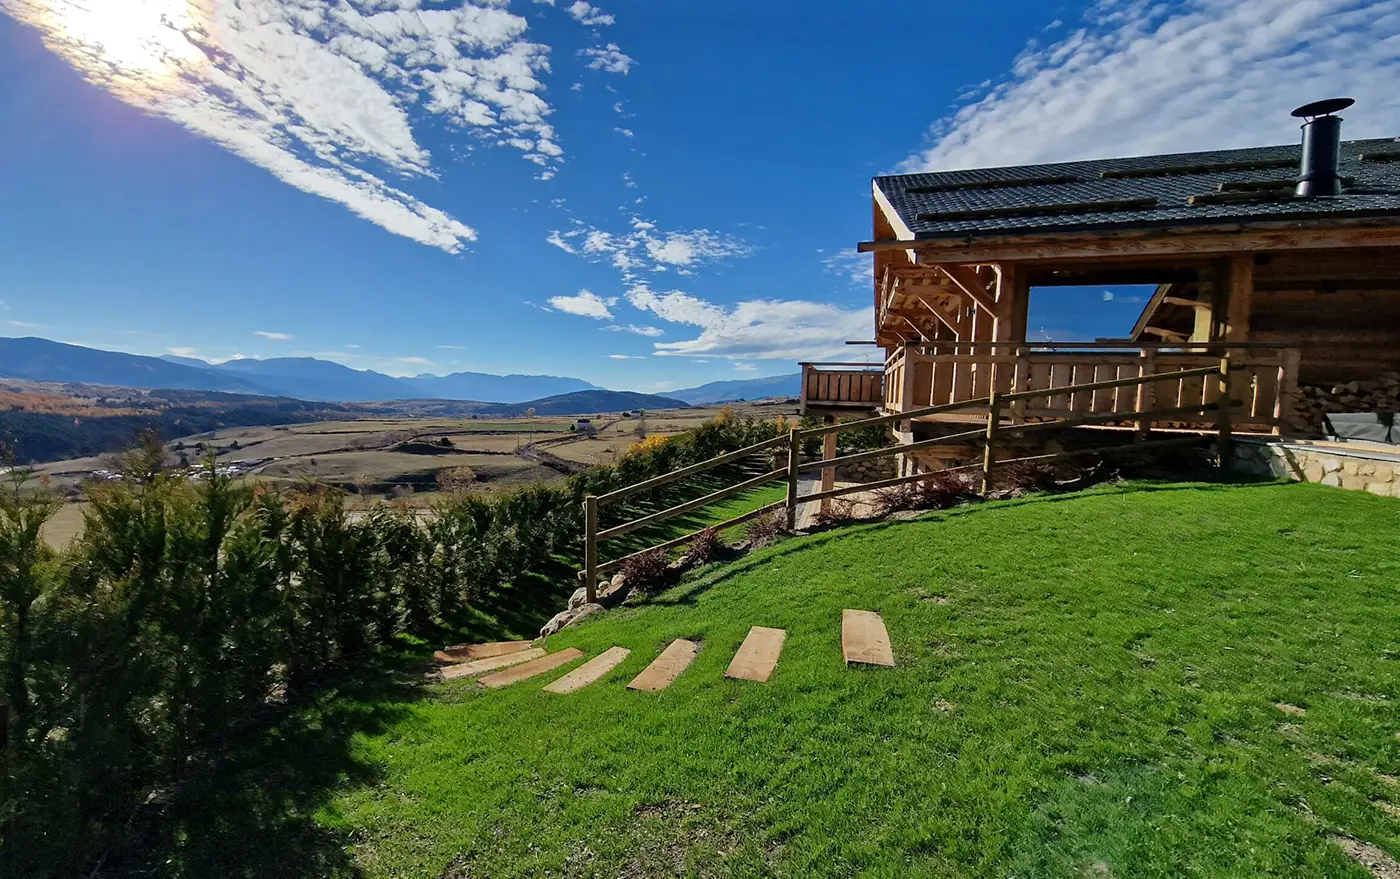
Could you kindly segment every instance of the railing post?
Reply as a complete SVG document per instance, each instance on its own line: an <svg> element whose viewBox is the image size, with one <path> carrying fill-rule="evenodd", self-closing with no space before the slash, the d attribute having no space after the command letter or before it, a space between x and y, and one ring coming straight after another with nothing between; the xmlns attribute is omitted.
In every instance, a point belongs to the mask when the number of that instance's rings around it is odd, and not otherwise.
<svg viewBox="0 0 1400 879"><path fill-rule="evenodd" d="M989 396L988 415L982 469L982 491L985 495L992 490L993 482L993 469L995 462L994 444L999 426L1000 414L1000 395L994 391Z"/></svg>
<svg viewBox="0 0 1400 879"><path fill-rule="evenodd" d="M836 457L838 436L836 432L832 431L823 436L823 460L830 460ZM828 467L821 470L820 491L825 492L834 489L835 485L836 467ZM829 511L831 504L831 499L825 497L820 503L820 509L824 512ZM824 425L828 427L834 426L836 420L834 416L825 416Z"/></svg>
<svg viewBox="0 0 1400 879"><path fill-rule="evenodd" d="M1273 435L1282 436L1291 431L1288 421L1294 413L1294 395L1296 391L1301 353L1299 349L1289 348L1280 352L1280 362L1276 387L1276 396L1273 414Z"/></svg>
<svg viewBox="0 0 1400 879"><path fill-rule="evenodd" d="M1155 409L1156 383L1145 381L1137 385L1134 407L1137 412L1141 413ZM1156 348L1142 348L1140 354L1138 377L1143 378L1156 373ZM1136 422L1136 440L1140 442L1149 439L1152 426L1150 418L1139 418Z"/></svg>
<svg viewBox="0 0 1400 879"><path fill-rule="evenodd" d="M787 475L786 514L787 530L795 530L799 487L799 474L798 470L800 454L800 443L797 430L791 430L789 436Z"/></svg>
<svg viewBox="0 0 1400 879"><path fill-rule="evenodd" d="M904 355L902 361L902 366L900 400L900 411L918 408L914 400L916 385L917 364L913 351L913 344L906 342L904 346ZM901 422L904 431L912 434L913 428L912 420Z"/></svg>
<svg viewBox="0 0 1400 879"><path fill-rule="evenodd" d="M1222 470L1228 469L1232 452L1231 423L1233 395L1231 385L1231 360L1228 351L1220 360L1216 400L1217 410L1218 437L1217 446L1219 465Z"/></svg>
<svg viewBox="0 0 1400 879"><path fill-rule="evenodd" d="M585 530L585 566L584 577L587 603L595 603L597 598L596 590L598 558L597 553L598 507L597 496L589 495L584 498Z"/></svg>

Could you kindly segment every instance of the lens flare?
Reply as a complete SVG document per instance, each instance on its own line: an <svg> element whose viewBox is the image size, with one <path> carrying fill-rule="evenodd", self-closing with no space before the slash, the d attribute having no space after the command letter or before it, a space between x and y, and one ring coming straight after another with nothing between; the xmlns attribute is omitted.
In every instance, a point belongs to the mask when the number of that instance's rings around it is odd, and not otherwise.
<svg viewBox="0 0 1400 879"><path fill-rule="evenodd" d="M190 0L20 0L20 17L41 29L51 46L90 76L102 80L124 81L130 84L159 87L162 82L175 79L186 66L203 60L203 54L190 37L198 25Z"/></svg>

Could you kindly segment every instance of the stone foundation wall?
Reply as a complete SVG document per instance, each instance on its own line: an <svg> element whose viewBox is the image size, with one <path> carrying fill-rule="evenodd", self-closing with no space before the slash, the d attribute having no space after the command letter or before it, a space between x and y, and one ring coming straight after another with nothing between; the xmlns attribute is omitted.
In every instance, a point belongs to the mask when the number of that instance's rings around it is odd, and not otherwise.
<svg viewBox="0 0 1400 879"><path fill-rule="evenodd" d="M1295 443L1275 443L1240 440L1235 442L1231 467L1238 472L1318 483L1350 490L1363 490L1382 497L1400 497L1400 447L1392 454L1388 452L1365 453L1359 450L1353 453L1334 448Z"/></svg>
<svg viewBox="0 0 1400 879"><path fill-rule="evenodd" d="M892 478L898 475L898 456L892 455L887 457L868 460L837 467L836 478L838 482L867 483Z"/></svg>

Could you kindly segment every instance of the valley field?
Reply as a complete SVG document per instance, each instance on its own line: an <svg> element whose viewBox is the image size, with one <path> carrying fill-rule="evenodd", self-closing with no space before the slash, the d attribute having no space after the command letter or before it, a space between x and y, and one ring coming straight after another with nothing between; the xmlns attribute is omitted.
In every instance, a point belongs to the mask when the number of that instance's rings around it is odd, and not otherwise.
<svg viewBox="0 0 1400 879"><path fill-rule="evenodd" d="M238 476L285 487L308 481L337 486L361 502L392 497L424 509L441 495L441 480L447 478L474 491L495 492L532 483L557 481L587 466L611 462L647 435L671 435L693 428L719 414L720 407L650 411L642 418L633 413L593 414L580 426L579 417L491 418L380 418L225 428L168 442L172 462L197 472L209 450L214 452L218 466ZM35 465L35 474L46 477L71 500L45 527L49 543L60 547L81 530L85 482L105 478L113 466L112 456L91 456ZM793 404L735 404L735 415L770 420L796 412Z"/></svg>

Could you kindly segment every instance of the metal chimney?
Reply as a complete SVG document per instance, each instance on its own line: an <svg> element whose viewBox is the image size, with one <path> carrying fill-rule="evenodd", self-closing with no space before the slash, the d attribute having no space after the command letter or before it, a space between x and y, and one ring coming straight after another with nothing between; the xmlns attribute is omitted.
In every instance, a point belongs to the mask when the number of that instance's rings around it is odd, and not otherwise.
<svg viewBox="0 0 1400 879"><path fill-rule="evenodd" d="M1301 165L1295 193L1297 197L1335 196L1341 194L1341 180L1338 173L1342 117L1332 115L1353 105L1355 101L1350 98L1334 98L1307 104L1292 111L1292 116L1306 120L1301 127L1303 132Z"/></svg>

